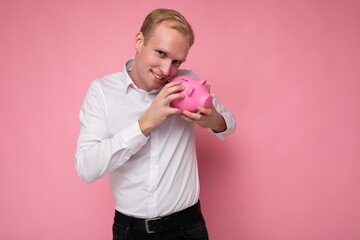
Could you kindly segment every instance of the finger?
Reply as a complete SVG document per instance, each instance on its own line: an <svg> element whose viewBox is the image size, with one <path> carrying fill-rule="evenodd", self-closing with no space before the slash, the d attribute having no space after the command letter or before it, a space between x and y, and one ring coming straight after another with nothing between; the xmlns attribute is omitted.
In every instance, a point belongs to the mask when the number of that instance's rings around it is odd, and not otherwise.
<svg viewBox="0 0 360 240"><path fill-rule="evenodd" d="M206 84L207 89L210 93L211 85L210 84Z"/></svg>
<svg viewBox="0 0 360 240"><path fill-rule="evenodd" d="M208 108L198 107L198 112L201 114L206 115L210 115L211 113L211 108Z"/></svg>
<svg viewBox="0 0 360 240"><path fill-rule="evenodd" d="M189 118L186 116L182 114L183 115L180 115L181 118L186 121L190 122L194 122L194 120L190 118Z"/></svg>
<svg viewBox="0 0 360 240"><path fill-rule="evenodd" d="M180 115L181 114L181 110L176 108L170 108L169 113L171 115L175 114Z"/></svg>
<svg viewBox="0 0 360 240"><path fill-rule="evenodd" d="M180 80L178 81L173 81L166 84L165 84L163 88L170 88L174 86L178 86L182 84L182 81Z"/></svg>
<svg viewBox="0 0 360 240"><path fill-rule="evenodd" d="M180 84L172 84L170 85L169 83L169 85L165 87L167 88L163 88L161 92L165 95L166 98L169 95L181 92L186 88Z"/></svg>
<svg viewBox="0 0 360 240"><path fill-rule="evenodd" d="M194 113L187 110L184 110L183 113L183 115L189 118L189 119L196 120L200 120L201 118L201 114L199 113Z"/></svg>

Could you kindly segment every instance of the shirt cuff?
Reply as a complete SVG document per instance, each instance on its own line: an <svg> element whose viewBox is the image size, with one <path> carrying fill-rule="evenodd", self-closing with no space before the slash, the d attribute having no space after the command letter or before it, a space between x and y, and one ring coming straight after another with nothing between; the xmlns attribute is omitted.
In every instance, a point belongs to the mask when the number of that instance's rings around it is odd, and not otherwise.
<svg viewBox="0 0 360 240"><path fill-rule="evenodd" d="M210 132L221 140L225 140L231 133L233 133L235 127L235 123L233 121L233 117L232 119L231 114L223 113L222 114L222 115L224 118L227 128L225 131L217 133L215 132L211 129L209 129Z"/></svg>

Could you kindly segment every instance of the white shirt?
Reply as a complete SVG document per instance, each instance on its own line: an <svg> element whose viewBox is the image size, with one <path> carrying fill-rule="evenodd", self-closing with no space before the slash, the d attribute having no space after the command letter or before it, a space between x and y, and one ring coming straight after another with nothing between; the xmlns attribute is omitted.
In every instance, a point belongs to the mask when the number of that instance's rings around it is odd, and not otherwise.
<svg viewBox="0 0 360 240"><path fill-rule="evenodd" d="M141 218L149 218L167 215L184 209L195 204L199 198L199 183L194 128L194 124L188 122L175 115L168 117L164 123L152 131L147 138L141 131L137 120L143 115L154 99L159 90L153 90L149 92L137 88L126 71L132 67L133 60L126 63L122 72L111 74L92 82L80 110L80 130L76 153L76 168L80 177L87 182L93 182L108 173L112 191L115 198L115 209L125 214ZM217 101L213 95L213 103L216 108L223 116L227 125L227 131L218 134L212 133L221 139L223 139L235 130L235 121L232 113ZM178 75L189 75L196 76L189 70L179 70Z"/></svg>

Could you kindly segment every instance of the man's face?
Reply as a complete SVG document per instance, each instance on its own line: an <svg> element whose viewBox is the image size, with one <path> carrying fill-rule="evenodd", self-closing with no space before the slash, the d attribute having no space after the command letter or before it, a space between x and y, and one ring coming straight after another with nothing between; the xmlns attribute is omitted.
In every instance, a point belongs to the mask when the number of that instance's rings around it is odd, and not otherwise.
<svg viewBox="0 0 360 240"><path fill-rule="evenodd" d="M168 27L168 22L162 22L149 38L146 44L144 42L144 38L141 32L137 34L135 43L136 53L133 69L130 71L130 75L137 86L142 89L148 91L159 88L166 82L168 78L176 74L180 66L186 59L190 46L188 39L181 33L174 29Z"/></svg>

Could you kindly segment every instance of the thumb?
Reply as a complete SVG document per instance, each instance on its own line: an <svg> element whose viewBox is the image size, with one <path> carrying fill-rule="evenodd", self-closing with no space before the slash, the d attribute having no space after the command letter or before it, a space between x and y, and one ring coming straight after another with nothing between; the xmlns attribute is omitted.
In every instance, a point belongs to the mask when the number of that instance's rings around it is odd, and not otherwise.
<svg viewBox="0 0 360 240"><path fill-rule="evenodd" d="M209 92L210 92L211 86L210 84L206 84L206 86Z"/></svg>

